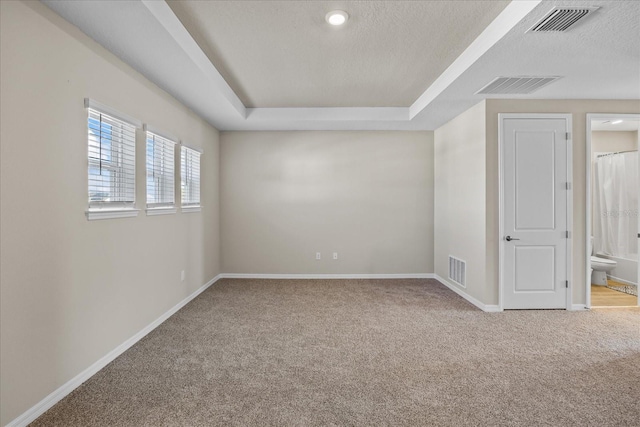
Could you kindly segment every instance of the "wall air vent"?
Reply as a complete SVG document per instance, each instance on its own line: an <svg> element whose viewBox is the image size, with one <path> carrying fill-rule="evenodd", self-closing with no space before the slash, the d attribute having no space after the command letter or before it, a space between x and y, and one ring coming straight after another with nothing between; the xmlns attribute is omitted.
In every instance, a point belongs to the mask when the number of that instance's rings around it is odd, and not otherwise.
<svg viewBox="0 0 640 427"><path fill-rule="evenodd" d="M466 262L450 255L449 258L449 279L450 279L464 287L466 287Z"/></svg>
<svg viewBox="0 0 640 427"><path fill-rule="evenodd" d="M561 77L557 76L535 77L526 77L499 77L494 80L477 92L475 94L504 94L508 95L529 94L555 81Z"/></svg>
<svg viewBox="0 0 640 427"><path fill-rule="evenodd" d="M558 7L551 10L548 14L535 24L532 28L527 31L532 32L563 32L568 30L572 26L585 17L598 9L597 7L585 8L564 8Z"/></svg>

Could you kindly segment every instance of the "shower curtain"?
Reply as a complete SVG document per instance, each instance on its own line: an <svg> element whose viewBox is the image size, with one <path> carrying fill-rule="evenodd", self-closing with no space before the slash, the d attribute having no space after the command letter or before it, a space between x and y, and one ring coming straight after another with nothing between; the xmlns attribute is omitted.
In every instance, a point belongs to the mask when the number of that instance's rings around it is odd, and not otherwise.
<svg viewBox="0 0 640 427"><path fill-rule="evenodd" d="M594 167L594 193L593 197L594 209L594 249L598 252L617 257L631 259L637 259L638 243L637 237L638 229L638 151L604 155L597 158Z"/></svg>

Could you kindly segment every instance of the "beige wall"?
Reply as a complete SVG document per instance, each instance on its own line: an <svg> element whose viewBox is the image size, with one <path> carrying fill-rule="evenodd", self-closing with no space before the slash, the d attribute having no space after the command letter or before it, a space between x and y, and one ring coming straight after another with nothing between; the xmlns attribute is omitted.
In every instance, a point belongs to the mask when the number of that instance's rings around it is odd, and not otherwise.
<svg viewBox="0 0 640 427"><path fill-rule="evenodd" d="M449 253L468 261L468 294L486 304L498 303L498 113L573 113L574 177L573 272L575 284L585 282L585 145L586 113L640 113L640 101L487 100L434 132L223 132L219 146L218 131L41 4L4 1L0 3L0 165L0 246L1 332L0 355L0 424L4 425L95 362L222 271L230 273L435 273L447 277L446 257ZM138 217L88 222L84 214L87 202L86 112L81 101L87 96L178 136L190 145L202 147L202 213L147 217L143 210ZM137 208L144 208L144 139L138 134ZM585 303L584 286L574 286L573 303ZM180 282L180 270L186 270L186 282ZM330 259L333 251L339 252L339 260ZM322 252L323 260L315 261L317 251Z"/></svg>
<svg viewBox="0 0 640 427"><path fill-rule="evenodd" d="M298 132L221 132L221 204L222 264L224 273L380 274L385 273L433 273L433 132ZM333 251L339 252L339 260L330 259ZM323 253L320 262L315 259L315 252Z"/></svg>
<svg viewBox="0 0 640 427"><path fill-rule="evenodd" d="M573 131L573 225L572 236L573 266L572 271L573 275L572 304L584 304L586 300L586 190L586 161L588 153L586 151L586 114L591 113L621 114L628 113L640 113L640 100L487 100L487 160L486 164L487 176L487 282L496 284L492 288L491 301L498 302L498 219L499 201L498 160L498 113L572 113Z"/></svg>
<svg viewBox="0 0 640 427"><path fill-rule="evenodd" d="M638 149L638 131L592 131L591 139L592 147L591 146L592 161L595 160L595 153L604 152L634 151Z"/></svg>
<svg viewBox="0 0 640 427"><path fill-rule="evenodd" d="M486 213L485 196L485 138L486 132L485 105L483 101L435 131L435 272L442 278L483 303L491 303L492 286L486 282L485 237L485 217ZM448 279L448 260L449 254L466 262L466 289Z"/></svg>
<svg viewBox="0 0 640 427"><path fill-rule="evenodd" d="M182 105L39 3L1 2L0 6L1 142L1 270L1 410L0 425L5 425L159 317L219 273L218 166L218 132ZM90 97L177 136L192 145L202 147L202 213L147 217L143 209L138 217L87 222L87 149L85 97ZM144 208L144 135L138 134L137 208ZM180 282L180 270L186 270L186 282Z"/></svg>
<svg viewBox="0 0 640 427"><path fill-rule="evenodd" d="M462 290L486 305L498 305L498 288L499 265L498 247L499 241L498 122L498 113L571 113L573 120L573 256L573 279L574 283L572 299L573 304L584 304L586 299L585 290L586 248L585 244L586 204L585 186L586 144L586 113L640 113L640 100L485 100L435 131L435 272L445 280L448 275L448 254L464 259L467 263L467 288ZM485 221L485 225L477 224L478 220Z"/></svg>

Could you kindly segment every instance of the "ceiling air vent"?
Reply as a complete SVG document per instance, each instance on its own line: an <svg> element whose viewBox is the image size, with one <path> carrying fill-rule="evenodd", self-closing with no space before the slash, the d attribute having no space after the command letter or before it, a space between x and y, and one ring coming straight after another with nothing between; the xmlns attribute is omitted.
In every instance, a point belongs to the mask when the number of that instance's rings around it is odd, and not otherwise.
<svg viewBox="0 0 640 427"><path fill-rule="evenodd" d="M598 9L594 7L595 8L554 8L543 18L532 27L529 31L532 32L562 32L566 31L577 22Z"/></svg>
<svg viewBox="0 0 640 427"><path fill-rule="evenodd" d="M545 77L499 77L494 80L477 92L475 94L503 94L508 95L529 94L551 83L560 78L559 76L547 76Z"/></svg>

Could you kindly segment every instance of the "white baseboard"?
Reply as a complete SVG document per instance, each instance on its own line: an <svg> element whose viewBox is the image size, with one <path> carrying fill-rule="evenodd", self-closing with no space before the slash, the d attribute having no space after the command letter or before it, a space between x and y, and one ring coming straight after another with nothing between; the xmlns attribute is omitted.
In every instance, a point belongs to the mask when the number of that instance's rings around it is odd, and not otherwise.
<svg viewBox="0 0 640 427"><path fill-rule="evenodd" d="M580 311L587 310L586 304L572 304L570 310L573 311Z"/></svg>
<svg viewBox="0 0 640 427"><path fill-rule="evenodd" d="M626 285L634 286L638 286L638 284L630 281L613 276L609 275L607 275L607 278L614 281L619 282Z"/></svg>
<svg viewBox="0 0 640 427"><path fill-rule="evenodd" d="M486 305L446 281L434 273L384 274L258 274L224 273L218 275L181 301L144 328L98 360L82 372L51 393L35 405L9 423L4 427L23 427L32 422L107 365L157 327L217 281L223 278L274 279L395 279L422 278L435 279L482 310L488 312L501 311L498 306Z"/></svg>
<svg viewBox="0 0 640 427"><path fill-rule="evenodd" d="M484 304L484 306L483 311L488 312L502 312L503 310L497 305L490 305Z"/></svg>
<svg viewBox="0 0 640 427"><path fill-rule="evenodd" d="M213 284L223 277L218 275L181 301L133 336L105 355L82 372L54 391L42 400L5 426L6 427L22 427L27 425L32 422L83 383L107 365L170 317Z"/></svg>
<svg viewBox="0 0 640 427"><path fill-rule="evenodd" d="M433 273L419 273L397 274L268 274L224 273L220 275L223 278L261 279L396 279L419 278L436 278Z"/></svg>
<svg viewBox="0 0 640 427"><path fill-rule="evenodd" d="M435 274L434 278L447 287L465 299L469 302L485 312L500 312L502 311L498 305L489 305L485 304L473 297L469 295L459 287L450 282Z"/></svg>
<svg viewBox="0 0 640 427"><path fill-rule="evenodd" d="M395 279L422 278L435 279L477 307L486 312L498 312L502 311L498 305L488 305L483 303L472 297L454 285L445 280L436 274L432 273L385 274L264 274L242 273L222 273L222 278L262 279Z"/></svg>

